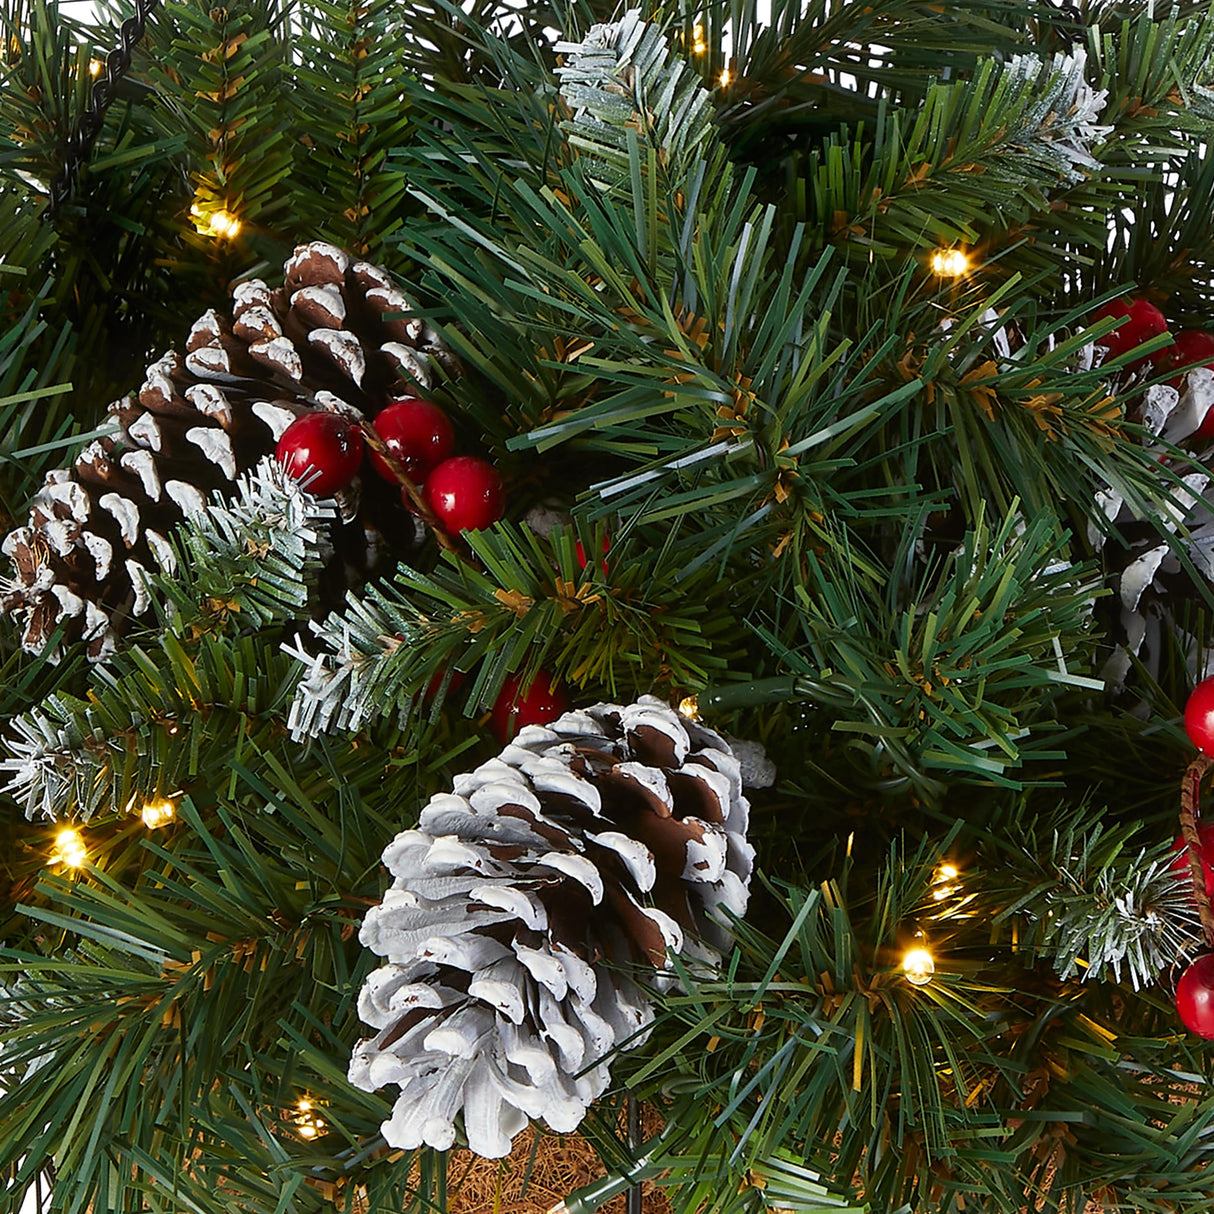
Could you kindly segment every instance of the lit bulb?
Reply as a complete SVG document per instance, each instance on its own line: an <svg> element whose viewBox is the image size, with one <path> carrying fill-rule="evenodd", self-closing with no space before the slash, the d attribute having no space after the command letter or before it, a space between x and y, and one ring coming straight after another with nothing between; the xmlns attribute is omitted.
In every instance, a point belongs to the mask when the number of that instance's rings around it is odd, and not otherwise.
<svg viewBox="0 0 1214 1214"><path fill-rule="evenodd" d="M65 828L57 834L50 858L50 863L60 863L70 868L82 867L87 861L87 849L83 838L79 832L72 828Z"/></svg>
<svg viewBox="0 0 1214 1214"><path fill-rule="evenodd" d="M695 54L704 54L707 50L707 45L705 39L705 31L702 23L697 22L694 27L693 32L693 44L692 49Z"/></svg>
<svg viewBox="0 0 1214 1214"><path fill-rule="evenodd" d="M243 225L236 215L226 209L209 210L196 201L191 205L190 213L197 231L202 235L216 238L233 239L240 231Z"/></svg>
<svg viewBox="0 0 1214 1214"><path fill-rule="evenodd" d="M235 237L241 229L241 224L238 218L226 210L220 210L211 216L210 223L211 231L217 236L229 238Z"/></svg>
<svg viewBox="0 0 1214 1214"><path fill-rule="evenodd" d="M145 826L150 829L155 829L167 825L175 816L175 807L172 801L161 799L146 803L142 808L141 817Z"/></svg>
<svg viewBox="0 0 1214 1214"><path fill-rule="evenodd" d="M932 254L930 263L932 271L941 277L958 277L967 273L970 267L969 257L962 249L940 249Z"/></svg>
<svg viewBox="0 0 1214 1214"><path fill-rule="evenodd" d="M91 58L89 64L89 75L95 78L100 75L104 67L104 65L100 59L96 58Z"/></svg>
<svg viewBox="0 0 1214 1214"><path fill-rule="evenodd" d="M678 712L692 721L696 721L700 720L700 714L698 704L698 697L695 695L690 695L683 698L678 705Z"/></svg>
<svg viewBox="0 0 1214 1214"><path fill-rule="evenodd" d="M316 1138L325 1128L325 1122L318 1117L313 1115L313 1104L309 1099L301 1098L298 1102L296 1107L297 1111L294 1119L296 1123L296 1131L300 1138L310 1141Z"/></svg>
<svg viewBox="0 0 1214 1214"><path fill-rule="evenodd" d="M934 959L929 951L923 948L914 948L907 951L902 960L902 967L909 982L914 985L921 986L925 985L931 981L935 971Z"/></svg>
<svg viewBox="0 0 1214 1214"><path fill-rule="evenodd" d="M724 68L720 74L719 79L719 85L722 87L726 87L731 83L732 77L729 68Z"/></svg>
<svg viewBox="0 0 1214 1214"><path fill-rule="evenodd" d="M951 863L945 862L938 865L933 875L933 883L935 887L932 891L932 899L939 903L958 893L959 885L955 883L961 874L958 867Z"/></svg>

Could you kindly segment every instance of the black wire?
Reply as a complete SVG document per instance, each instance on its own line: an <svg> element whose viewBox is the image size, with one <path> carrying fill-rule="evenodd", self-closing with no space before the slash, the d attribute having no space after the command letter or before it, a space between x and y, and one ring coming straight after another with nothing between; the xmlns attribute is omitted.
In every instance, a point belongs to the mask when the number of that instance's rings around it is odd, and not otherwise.
<svg viewBox="0 0 1214 1214"><path fill-rule="evenodd" d="M635 1158L637 1150L641 1144L641 1128L639 1102L630 1093L626 1098L626 1134L631 1157ZM642 1214L642 1188L640 1184L636 1184L627 1189L626 1206L626 1214Z"/></svg>
<svg viewBox="0 0 1214 1214"><path fill-rule="evenodd" d="M1084 15L1078 4L1070 0L1054 0L1050 5L1054 10L1060 25L1073 27L1077 30L1084 25Z"/></svg>
<svg viewBox="0 0 1214 1214"><path fill-rule="evenodd" d="M103 74L93 83L88 105L77 121L64 146L62 163L59 172L50 185L50 197L42 218L52 223L64 204L69 200L76 185L80 170L88 160L93 145L102 127L105 114L116 94L119 83L131 66L131 53L144 34L148 18L160 0L136 0L136 14L124 21L121 27L121 44L107 55Z"/></svg>

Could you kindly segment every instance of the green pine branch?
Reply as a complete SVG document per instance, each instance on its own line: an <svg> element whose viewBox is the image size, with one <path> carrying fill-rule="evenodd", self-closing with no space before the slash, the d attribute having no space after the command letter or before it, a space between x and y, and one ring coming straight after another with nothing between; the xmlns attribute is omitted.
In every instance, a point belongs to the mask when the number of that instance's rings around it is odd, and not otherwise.
<svg viewBox="0 0 1214 1214"><path fill-rule="evenodd" d="M409 208L405 195L407 176L391 157L393 149L410 142L412 121L402 78L410 70L403 47L409 23L400 19L397 7L384 0L330 4L317 0L301 11L299 32L292 44L292 54L300 60L293 70L293 99L307 167L293 178L297 230L311 239L322 238L377 262L384 259L386 239L404 222Z"/></svg>
<svg viewBox="0 0 1214 1214"><path fill-rule="evenodd" d="M1014 514L995 528L980 524L946 560L930 563L911 588L869 583L848 561L808 558L806 583L797 587L797 608L784 631L757 622L758 634L791 677L716 690L705 702L720 709L760 701L770 691L831 709L833 733L854 758L855 774L866 783L908 782L920 797L934 798L959 779L1016 788L1019 769L1033 758L1056 758L1057 721L1050 710L1069 689L1102 690L1077 659L1090 645L1092 600L1097 591L1090 569L1077 568L1061 557L1065 540L1054 533L1052 521L1042 516L1026 524Z"/></svg>
<svg viewBox="0 0 1214 1214"><path fill-rule="evenodd" d="M675 699L705 684L738 650L742 634L731 590L710 568L676 581L671 572L681 563L678 531L650 544L628 527L610 537L605 559L578 562L577 543L585 553L603 552L606 531L586 529L579 540L573 530L557 528L544 539L525 526L500 523L490 529L465 535L478 564L467 563L449 554L430 574L402 566L391 584L372 587L312 629L322 644L315 656L297 651L307 666L292 707L291 722L296 734L311 735L334 729L355 730L382 717L435 714L458 675L464 716L471 717L493 706L507 677L516 673L526 688L540 671L571 686L603 688L609 697L629 699L652 688Z"/></svg>
<svg viewBox="0 0 1214 1214"><path fill-rule="evenodd" d="M172 554L165 568L148 579L152 593L163 597L166 625L179 636L194 637L213 630L233 629L243 632L289 623L314 605L316 582L332 553L329 531L337 516L333 505L303 492L276 461L266 457L256 469L240 478L230 499L212 503L177 527L170 542Z"/></svg>
<svg viewBox="0 0 1214 1214"><path fill-rule="evenodd" d="M1091 806L1030 813L1027 801L991 829L990 868L976 892L974 913L987 913L999 934L1030 958L1049 958L1062 979L1129 981L1135 989L1149 988L1166 971L1202 946L1201 930L1187 869L1178 873L1169 840L1145 844L1138 824L1109 822L1106 810Z"/></svg>
<svg viewBox="0 0 1214 1214"><path fill-rule="evenodd" d="M334 1105L323 1104L282 1039L286 1029L311 1040L313 1023L350 1023L363 968L353 928L378 884L375 860L382 828L349 788L324 809L288 788L259 813L220 811L203 814L185 799L167 841L136 840L131 868L112 869L104 853L79 877L46 878L27 912L59 946L52 955L9 954L3 967L6 1068L12 1077L28 1076L0 1095L4 1124L13 1130L0 1150L0 1167L22 1187L53 1158L56 1208L158 1208L271 1211L286 1192L299 1192L300 1209L326 1209L325 1190L315 1183L341 1174L338 1152L374 1143L384 1109L376 1099L343 1086ZM316 1100L323 1145L301 1134L300 1099ZM330 767L313 790L332 798L343 776ZM407 1208L407 1175L394 1170L397 1208Z"/></svg>
<svg viewBox="0 0 1214 1214"><path fill-rule="evenodd" d="M151 113L165 135L186 132L185 166L191 195L175 218L190 259L176 258L175 274L204 272L214 280L217 265L231 276L248 261L250 246L268 248L278 262L283 242L275 237L274 226L290 216L289 179L299 154L286 121L291 75L287 10L274 3L252 0L220 7L186 2L166 3L144 50L150 78L155 82L158 103ZM241 225L235 233L226 222L230 217Z"/></svg>
<svg viewBox="0 0 1214 1214"><path fill-rule="evenodd" d="M926 1177L975 1151L994 1125L984 1092L997 1075L1017 1072L996 1056L996 1026L986 1012L1001 992L984 983L974 967L952 958L942 937L925 941L937 955L936 974L926 986L912 986L901 969L904 952L921 939L915 935L938 856L925 847L910 855L892 848L873 885L844 874L813 889L774 889L764 917L784 932L768 936L752 920L738 925L738 952L719 977L680 973L684 988L661 997L668 1014L658 1043L645 1059L629 1060L628 1083L643 1093L660 1085L670 1102L667 1133L657 1160L673 1168L672 1195L677 1211L748 1209L747 1200L734 1204L750 1170L786 1150L798 1156L838 1194L877 1209L896 1209ZM911 1140L918 1148L913 1162L882 1144Z"/></svg>

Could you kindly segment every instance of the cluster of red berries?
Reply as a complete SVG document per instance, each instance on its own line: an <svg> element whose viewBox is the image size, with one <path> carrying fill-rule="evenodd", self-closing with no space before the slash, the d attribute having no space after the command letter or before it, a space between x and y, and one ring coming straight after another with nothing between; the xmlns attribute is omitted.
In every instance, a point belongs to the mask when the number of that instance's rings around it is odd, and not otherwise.
<svg viewBox="0 0 1214 1214"><path fill-rule="evenodd" d="M504 504L503 484L494 466L474 456L454 455L454 432L447 415L436 405L420 398L393 400L374 418L373 427L448 533L485 528L503 516ZM319 411L299 416L283 433L274 452L278 461L315 496L328 496L348 486L362 467L365 444L359 425L334 413ZM505 744L525 725L550 723L569 709L568 698L549 672L540 670L525 688L516 676L507 679L492 708L490 720L494 735ZM390 464L375 450L366 452L375 471L393 484L398 480ZM585 569L586 559L580 541L577 546L579 564ZM449 681L453 690L463 679L456 671ZM428 692L433 695L442 676L436 676ZM402 502L411 507L407 492L401 487ZM608 551L609 541L604 537L603 550Z"/></svg>
<svg viewBox="0 0 1214 1214"><path fill-rule="evenodd" d="M1214 1039L1214 952L1198 956L1182 974L1176 988L1176 1007L1181 1020L1190 1031L1204 1038ZM1204 755L1214 756L1214 678L1209 678L1198 684L1187 701L1184 712L1184 729L1195 747ZM1214 897L1214 823L1199 823L1198 830L1200 844L1199 859L1207 897ZM1174 845L1179 854L1172 867L1187 875L1190 871L1187 849L1182 836Z"/></svg>
<svg viewBox="0 0 1214 1214"><path fill-rule="evenodd" d="M1201 330L1182 330L1170 334L1168 320L1155 305L1142 298L1112 300L1092 314L1091 322L1112 318L1124 318L1118 327L1097 340L1096 344L1105 348L1110 358L1128 353L1153 338L1167 333L1172 341L1150 354L1127 365L1131 371L1150 364L1154 374L1171 375L1167 383L1178 389L1182 388L1185 373L1199 366L1214 370L1214 333ZM1206 414L1197 432L1200 438L1214 437L1214 408Z"/></svg>
<svg viewBox="0 0 1214 1214"><path fill-rule="evenodd" d="M417 398L393 399L373 420L373 428L416 486L444 529L449 533L486 528L504 513L504 490L500 475L492 464L475 456L454 455L454 430L445 412L432 402ZM276 459L315 496L328 496L348 486L363 465L364 437L356 423L334 413L319 411L298 417L283 433L276 447ZM398 480L390 464L375 450L369 452L371 466L390 483ZM407 492L401 488L402 502L411 507Z"/></svg>

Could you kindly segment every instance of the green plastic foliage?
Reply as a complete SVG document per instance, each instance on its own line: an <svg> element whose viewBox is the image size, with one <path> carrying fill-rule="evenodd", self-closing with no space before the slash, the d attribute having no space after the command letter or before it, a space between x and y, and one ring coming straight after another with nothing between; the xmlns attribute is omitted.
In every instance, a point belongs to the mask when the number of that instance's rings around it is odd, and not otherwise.
<svg viewBox="0 0 1214 1214"><path fill-rule="evenodd" d="M0 1162L18 1194L52 1157L57 1170L55 1209L255 1211L328 1209L345 1180L342 1158L372 1144L386 1106L342 1083L336 1066L300 1071L297 1045L355 1032L352 1003L364 974L354 928L379 882L376 858L385 827L361 799L383 776L372 767L357 775L346 754L324 752L314 774L271 791L239 760L232 767L232 800L206 812L187 799L178 804L179 825L152 837L137 824L108 831L128 841L125 854L97 853L96 864L74 877L46 877L27 912L59 946L49 953L10 954L3 969L5 1067L14 1081L0 1098L5 1133ZM408 1169L381 1161L380 1175L366 1162L360 1171L407 1209ZM312 1100L327 1135L323 1148L309 1145L298 1103ZM247 751L260 768L270 756Z"/></svg>
<svg viewBox="0 0 1214 1214"><path fill-rule="evenodd" d="M893 847L878 872L876 889L858 889L848 871L814 889L772 889L766 893L768 923L788 924L782 935L768 935L752 922L738 925L738 950L720 976L681 974L687 990L662 997L670 1019L659 1047L628 1079L642 1091L659 1086L672 1104L658 1158L675 1169L670 1179L676 1209L726 1211L758 1208L744 1181L752 1169L780 1156L799 1158L838 1193L877 1210L898 1208L926 1174L956 1165L971 1169L1000 1131L983 1092L998 1076L1017 1072L998 1058L994 1042L1001 1026L988 1012L1001 993L985 984L965 961L951 956L945 933L916 934L927 922L932 871L940 855L925 845L911 855ZM901 967L907 949L927 945L936 955L936 972L927 985L912 986ZM909 1173L902 1172L902 1152L913 1139L917 1149ZM688 1050L690 1042L708 1040L709 1050Z"/></svg>
<svg viewBox="0 0 1214 1214"><path fill-rule="evenodd" d="M1104 683L1085 674L1076 659L1089 645L1092 605L1099 588L1090 571L1061 559L1064 539L1054 534L1051 520L1040 518L1026 523L1014 514L992 530L980 524L953 554L913 571L909 550L897 564L919 583L914 590L878 585L836 563L809 559L809 578L798 590L797 633L785 639L762 625L759 633L793 675L789 692L830 710L830 727L853 754L862 780L908 782L920 796L938 796L956 779L1017 788L1016 771L1027 760L1059 757L1047 747L1058 728L1050 708L1068 688L1100 692ZM735 703L747 702L745 688L721 693Z"/></svg>
<svg viewBox="0 0 1214 1214"><path fill-rule="evenodd" d="M1048 188L1078 182L1100 169L1091 149L1107 128L1096 127L1090 88L1083 83L1085 61L1081 56L1050 65L1033 56L1021 56L1002 66L988 59L971 79L932 85L918 111L888 110L879 114L871 138L860 127L831 139L809 168L810 223L855 257L904 256L910 250L973 244L989 228L1008 227L1048 208ZM1087 216L1089 241L1104 240L1101 216Z"/></svg>
<svg viewBox="0 0 1214 1214"><path fill-rule="evenodd" d="M507 676L517 673L526 687L540 669L574 687L604 688L610 697L630 701L655 681L668 698L705 684L739 649L743 634L730 605L730 588L719 584L710 570L680 582L671 577L680 551L677 531L650 547L627 529L611 539L606 558L579 566L575 545L587 552L603 551L605 532L588 530L581 537L559 528L543 539L526 527L503 522L466 536L480 567L450 555L429 574L402 566L392 584L372 587L312 629L324 645L314 658L299 654L308 664L291 709L292 728L300 735L359 728L386 715L436 714L451 685L450 671L468 675L469 688L460 692L466 717L493 706Z"/></svg>
<svg viewBox="0 0 1214 1214"><path fill-rule="evenodd" d="M318 2L301 5L297 13L299 32L294 42L294 103L297 108L309 189L297 195L294 204L303 208L295 223L311 225L311 233L379 263L384 260L385 244L405 219L407 176L399 162L389 162L390 151L411 139L409 108L401 78L408 70L403 47L409 23L400 6L387 0L350 0L345 5Z"/></svg>
<svg viewBox="0 0 1214 1214"><path fill-rule="evenodd" d="M5 52L0 70L0 104L14 122L5 132L0 163L8 173L18 168L39 183L47 183L56 172L61 161L63 147L78 112L84 107L92 82L89 70L90 51L80 23L60 13L55 0L6 0L0 9Z"/></svg>
<svg viewBox="0 0 1214 1214"><path fill-rule="evenodd" d="M738 948L718 976L681 972L684 988L659 996L667 1012L647 1058L620 1057L632 1088L665 1103L667 1130L639 1153L646 1175L665 1175L676 1211L763 1209L749 1182L774 1157L800 1160L814 1182L871 1210L922 1210L950 1214L974 1207L1013 1214L1034 1198L1081 1210L1087 1199L1116 1193L1155 1212L1210 1192L1210 1179L1192 1167L1214 1116L1214 1102L1193 1097L1194 1073L1165 1064L1161 1042L1135 1033L1129 1024L1159 1023L1157 997L1107 996L1098 981L1082 986L1041 980L990 949L989 920L981 907L988 874L965 865L962 826L911 852L896 841L877 868L875 886L847 861L815 888L778 887L759 893L764 917L738 924ZM930 982L913 987L901 967L911 947L927 948L935 963ZM959 875L941 878L941 860L961 865ZM1138 1168L1149 1167L1159 1190L1152 1195Z"/></svg>
<svg viewBox="0 0 1214 1214"><path fill-rule="evenodd" d="M998 815L992 825L988 861L990 867L980 888L973 892L973 910L985 912L1003 937L1012 939L1022 956L1050 956L1061 979L1079 976L1086 981L1128 981L1135 990L1149 989L1163 970L1204 947L1187 868L1178 873L1175 852L1166 840L1153 840L1135 823L1109 823L1106 809L1088 805L1041 809L1027 798L1010 812Z"/></svg>

